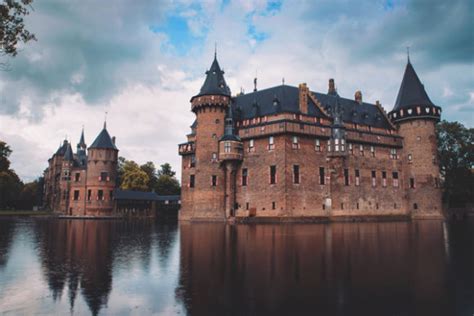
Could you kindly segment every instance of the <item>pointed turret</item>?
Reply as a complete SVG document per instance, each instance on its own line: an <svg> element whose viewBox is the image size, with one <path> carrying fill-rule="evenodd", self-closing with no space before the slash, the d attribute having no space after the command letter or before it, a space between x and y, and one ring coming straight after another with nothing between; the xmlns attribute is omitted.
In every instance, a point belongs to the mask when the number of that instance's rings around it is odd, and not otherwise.
<svg viewBox="0 0 474 316"><path fill-rule="evenodd" d="M74 156L70 142L69 144L68 142L64 156L64 161L69 161L69 162L74 160Z"/></svg>
<svg viewBox="0 0 474 316"><path fill-rule="evenodd" d="M225 81L224 76L224 71L220 68L217 57L215 53L214 59L209 70L205 72L206 78L203 85L200 90L199 94L198 94L191 99L191 102L195 98L201 96L211 95L215 95L230 96L231 94L230 90Z"/></svg>
<svg viewBox="0 0 474 316"><path fill-rule="evenodd" d="M402 120L418 118L431 118L437 120L440 118L441 108L433 104L426 92L424 86L421 82L411 63L409 57L408 59L404 74L398 94L393 110L389 113L389 117L395 122L398 122Z"/></svg>
<svg viewBox="0 0 474 316"><path fill-rule="evenodd" d="M104 126L102 130L89 148L90 149L100 148L101 149L111 149L118 150L108 132L106 128L106 124L104 121Z"/></svg>
<svg viewBox="0 0 474 316"><path fill-rule="evenodd" d="M86 150L87 146L85 142L84 132L84 128L82 128L82 130L79 143L77 145L77 155L78 161L80 166L85 166L87 162L87 157Z"/></svg>
<svg viewBox="0 0 474 316"><path fill-rule="evenodd" d="M82 128L82 130L79 143L78 142L77 147L78 151L80 149L84 149L84 151L87 147L85 141L84 132L84 128Z"/></svg>
<svg viewBox="0 0 474 316"><path fill-rule="evenodd" d="M227 110L226 118L225 119L224 133L223 138L222 136L220 140L224 140L241 141L240 137L238 137L235 133L233 117L233 112L230 106L229 106Z"/></svg>

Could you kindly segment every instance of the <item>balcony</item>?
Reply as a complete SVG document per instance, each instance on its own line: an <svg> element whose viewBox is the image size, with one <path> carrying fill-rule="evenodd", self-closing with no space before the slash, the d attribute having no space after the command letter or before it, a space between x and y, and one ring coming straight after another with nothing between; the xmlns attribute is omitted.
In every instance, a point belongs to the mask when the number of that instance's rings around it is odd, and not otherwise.
<svg viewBox="0 0 474 316"><path fill-rule="evenodd" d="M194 154L195 152L195 143L193 142L186 142L188 143L179 144L179 154L182 155Z"/></svg>

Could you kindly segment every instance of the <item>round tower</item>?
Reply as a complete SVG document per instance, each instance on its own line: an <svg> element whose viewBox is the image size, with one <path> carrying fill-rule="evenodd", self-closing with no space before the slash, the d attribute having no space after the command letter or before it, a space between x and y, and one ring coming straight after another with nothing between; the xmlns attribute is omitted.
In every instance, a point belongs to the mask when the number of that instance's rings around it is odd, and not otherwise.
<svg viewBox="0 0 474 316"><path fill-rule="evenodd" d="M115 138L111 138L106 128L105 122L103 129L92 144L88 149L87 166L86 193L86 215L92 215L107 216L112 215L113 209L113 192L116 186L117 170L118 150L115 144Z"/></svg>
<svg viewBox="0 0 474 316"><path fill-rule="evenodd" d="M225 178L225 172L219 161L219 141L224 134L224 128L226 113L231 101L231 92L224 79L224 74L219 65L215 54L211 67L206 73L206 79L199 93L191 98L192 111L196 114L195 145L195 166L189 174L189 179L183 179L188 188L183 191L182 219L209 219L222 220L226 219L224 198L225 192L224 184ZM186 201L193 200L192 205L186 205ZM185 195L193 195L191 199Z"/></svg>
<svg viewBox="0 0 474 316"><path fill-rule="evenodd" d="M390 119L397 126L399 133L403 138L403 151L401 157L404 168L402 173L403 179L403 187L406 191L407 200L406 208L413 218L442 218L442 195L439 178L440 173L437 155L437 142L435 130L436 124L440 120L441 108L433 104L429 98L409 59L408 60L404 75L394 108L389 114Z"/></svg>

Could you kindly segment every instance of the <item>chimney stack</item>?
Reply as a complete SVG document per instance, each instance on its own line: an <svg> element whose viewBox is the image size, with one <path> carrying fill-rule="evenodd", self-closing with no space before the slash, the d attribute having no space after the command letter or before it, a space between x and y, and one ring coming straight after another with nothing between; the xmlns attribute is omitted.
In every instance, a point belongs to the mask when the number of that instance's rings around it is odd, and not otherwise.
<svg viewBox="0 0 474 316"><path fill-rule="evenodd" d="M302 83L300 84L299 85L299 109L302 114L308 114L308 100L309 88L308 88L306 83Z"/></svg>
<svg viewBox="0 0 474 316"><path fill-rule="evenodd" d="M362 104L362 92L359 90L358 89L355 93L355 101L360 104Z"/></svg>
<svg viewBox="0 0 474 316"><path fill-rule="evenodd" d="M336 92L334 79L332 77L330 80L329 78L328 93L329 95L337 93Z"/></svg>

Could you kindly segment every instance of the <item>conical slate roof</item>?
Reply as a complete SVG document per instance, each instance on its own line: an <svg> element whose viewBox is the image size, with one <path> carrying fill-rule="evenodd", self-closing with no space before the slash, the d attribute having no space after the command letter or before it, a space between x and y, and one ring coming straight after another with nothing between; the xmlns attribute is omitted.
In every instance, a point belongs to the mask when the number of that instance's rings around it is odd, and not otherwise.
<svg viewBox="0 0 474 316"><path fill-rule="evenodd" d="M427 94L410 61L408 61L400 88L394 107L392 111L398 110L409 107L414 106L434 106Z"/></svg>
<svg viewBox="0 0 474 316"><path fill-rule="evenodd" d="M84 136L84 129L82 129L82 130L79 143L78 142L78 147L82 148L86 148L86 146Z"/></svg>
<svg viewBox="0 0 474 316"><path fill-rule="evenodd" d="M73 161L74 159L74 157L71 145L69 144L71 143L68 143L66 149L64 156L64 160L67 161Z"/></svg>
<svg viewBox="0 0 474 316"><path fill-rule="evenodd" d="M105 123L103 129L97 137L89 148L89 149L94 148L109 149L113 149L118 150L114 143L113 142L106 128L106 127Z"/></svg>
<svg viewBox="0 0 474 316"><path fill-rule="evenodd" d="M63 156L65 154L67 147L68 143L65 139L63 143L60 147L59 147L55 154L58 155Z"/></svg>
<svg viewBox="0 0 474 316"><path fill-rule="evenodd" d="M210 68L206 73L206 78L204 83L198 95L194 97L208 95L221 95L230 96L231 94L230 90L225 81L224 76L224 71L222 71L217 60L216 54Z"/></svg>

